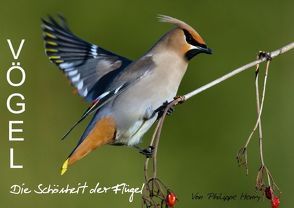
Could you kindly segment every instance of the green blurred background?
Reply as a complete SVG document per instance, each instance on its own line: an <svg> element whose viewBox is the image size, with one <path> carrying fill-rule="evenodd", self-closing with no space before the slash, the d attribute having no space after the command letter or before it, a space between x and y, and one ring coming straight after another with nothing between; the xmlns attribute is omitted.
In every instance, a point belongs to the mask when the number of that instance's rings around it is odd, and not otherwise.
<svg viewBox="0 0 294 208"><path fill-rule="evenodd" d="M142 185L144 157L132 148L123 147L104 146L73 166L64 176L59 176L60 166L77 141L86 126L87 121L77 128L66 141L60 142L59 139L81 114L87 106L80 97L72 95L71 88L66 79L48 59L44 54L40 25L40 18L49 14L53 15L60 13L66 17L72 30L84 39L132 59L138 58L163 34L170 29L172 25L157 23L156 14L165 14L184 20L197 29L215 53L211 56L200 55L191 61L188 71L182 83L179 94L188 92L254 59L259 50L274 50L292 41L294 36L293 17L294 0L232 1L153 1L87 1L34 1L1 1L0 24L0 116L0 207L137 207L141 206L141 198L137 194L133 203L128 203L128 195L113 194L95 195L10 195L9 190L11 185L24 183L31 187L40 184L74 184L87 181L92 187L98 182L106 186L124 182L136 187ZM159 177L174 190L180 200L177 207L271 207L268 199L262 202L237 200L232 202L206 200L196 201L191 199L191 193L205 194L211 192L239 195L243 192L255 194L255 179L259 165L257 140L255 136L249 148L249 175L245 176L245 171L237 166L235 159L236 152L244 143L255 123L254 69L251 69L195 97L184 104L177 107L175 113L166 121L161 139L158 160ZM293 52L289 52L273 60L271 64L263 116L265 160L282 192L281 207L294 207L293 179L294 171L293 163L294 85ZM24 37L26 41L20 59L22 67L26 70L27 80L21 88L10 87L4 78L13 60L6 41L7 37L12 39L13 43L17 43ZM6 98L15 91L25 95L26 111L20 115L12 115L6 108ZM8 120L24 120L24 142L8 142ZM24 164L24 169L9 169L9 150L14 147L16 163ZM148 144L152 130L144 138L144 145Z"/></svg>

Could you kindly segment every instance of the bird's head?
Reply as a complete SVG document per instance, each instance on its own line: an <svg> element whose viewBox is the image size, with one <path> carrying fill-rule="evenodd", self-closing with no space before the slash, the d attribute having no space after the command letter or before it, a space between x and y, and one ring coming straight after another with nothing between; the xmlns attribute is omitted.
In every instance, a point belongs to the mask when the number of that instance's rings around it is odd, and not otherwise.
<svg viewBox="0 0 294 208"><path fill-rule="evenodd" d="M184 58L189 61L190 60L196 55L200 53L212 54L212 49L208 48L205 42L196 30L184 22L175 18L163 15L160 15L159 18L160 21L170 23L176 25L176 28L167 33L163 38L164 41L169 49L174 51Z"/></svg>

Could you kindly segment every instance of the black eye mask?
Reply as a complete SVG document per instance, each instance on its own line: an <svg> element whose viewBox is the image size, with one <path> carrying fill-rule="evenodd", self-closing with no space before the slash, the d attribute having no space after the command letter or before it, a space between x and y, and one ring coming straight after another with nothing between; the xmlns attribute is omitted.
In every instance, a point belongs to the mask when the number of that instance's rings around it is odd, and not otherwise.
<svg viewBox="0 0 294 208"><path fill-rule="evenodd" d="M183 29L184 35L185 33L186 42L191 45L200 47L204 48L208 48L207 47L205 44L201 44L195 40L192 36L187 30Z"/></svg>

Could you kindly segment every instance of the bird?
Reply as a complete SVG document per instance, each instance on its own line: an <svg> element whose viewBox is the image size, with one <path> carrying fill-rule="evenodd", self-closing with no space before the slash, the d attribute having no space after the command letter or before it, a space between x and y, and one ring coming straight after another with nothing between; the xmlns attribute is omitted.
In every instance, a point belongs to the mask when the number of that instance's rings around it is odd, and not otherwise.
<svg viewBox="0 0 294 208"><path fill-rule="evenodd" d="M212 54L211 50L197 31L185 22L169 16L163 15L158 16L160 22L173 24L173 28L166 32L145 54L133 61L87 41L74 34L69 28L66 19L59 14L57 19L50 16L42 19L42 28L45 52L51 62L55 64L66 76L76 91L89 105L80 118L64 136L63 140L82 121L88 116L92 115L90 122L74 148L61 167L61 175L65 174L69 167L97 148L107 144L116 145L132 146L137 147L143 136L157 120L162 106L168 102L172 101L176 95L182 79L192 58L201 53Z"/></svg>

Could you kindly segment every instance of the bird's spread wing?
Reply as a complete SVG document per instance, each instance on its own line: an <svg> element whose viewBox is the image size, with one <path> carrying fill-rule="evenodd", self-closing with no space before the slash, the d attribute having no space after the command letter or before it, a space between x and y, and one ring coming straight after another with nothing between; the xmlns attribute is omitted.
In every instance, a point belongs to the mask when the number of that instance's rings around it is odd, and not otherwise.
<svg viewBox="0 0 294 208"><path fill-rule="evenodd" d="M67 137L72 130L82 121L89 115L93 112L97 111L99 109L114 98L119 95L140 80L150 73L151 73L155 66L153 61L152 56L146 56L134 62L127 67L119 73L116 76L105 88L105 93L95 96L96 98L89 107L83 114L79 120L74 124L62 138L62 140ZM85 139L88 134L92 129L92 124L93 126L97 122L94 118L88 126L86 130L80 140L77 146Z"/></svg>
<svg viewBox="0 0 294 208"><path fill-rule="evenodd" d="M126 90L142 79L147 75L152 72L155 66L151 56L145 56L132 64L120 73L117 76L113 81L108 87L106 92L98 97L93 103L85 112L82 116L80 120L74 124L74 125L67 133L63 138L64 138L70 133L73 128L88 116L92 112L96 111L108 102L114 98L119 95ZM116 125L115 121L112 116L100 118L99 116L94 116L81 137L76 146L69 155L67 159L64 163L62 167L61 174L63 175L67 170L69 165L71 165L88 154L94 149L103 144L109 143L111 140L115 139ZM124 83L121 85L119 84Z"/></svg>
<svg viewBox="0 0 294 208"><path fill-rule="evenodd" d="M77 91L80 96L84 97L86 101L91 102L95 101L101 95L105 92L105 88L127 66L132 62L129 59L119 56L98 46L85 41L80 38L71 32L66 23L65 19L61 16L59 23L51 17L49 15L48 20L42 19L43 36L45 43L45 51L50 60L59 67L68 78Z"/></svg>
<svg viewBox="0 0 294 208"><path fill-rule="evenodd" d="M49 16L47 20L42 19L43 24L42 25L46 53L51 61L57 65L69 79L72 84L77 90L80 96L84 97L86 101L92 102L91 104L81 117L63 137L63 139L83 120L90 114L100 108L129 87L142 78L153 68L154 64L151 56L146 56L134 62L132 62L128 59L115 54L100 47L85 41L73 34L68 27L64 18L60 16L60 24L56 20ZM82 137L79 143L83 141Z"/></svg>

